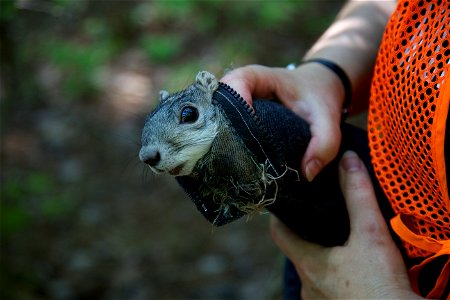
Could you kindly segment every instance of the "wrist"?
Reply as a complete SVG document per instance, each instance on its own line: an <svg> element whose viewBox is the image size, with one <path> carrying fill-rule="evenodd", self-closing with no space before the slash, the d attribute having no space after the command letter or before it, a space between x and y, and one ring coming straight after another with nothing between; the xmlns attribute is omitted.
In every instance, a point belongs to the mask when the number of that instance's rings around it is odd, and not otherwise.
<svg viewBox="0 0 450 300"><path fill-rule="evenodd" d="M340 78L330 69L322 64L310 61L312 62L304 62L299 65L292 71L296 73L296 77L300 80L306 80L308 86L303 86L303 93L312 93L311 94L312 99L317 99L314 101L319 101L328 108L328 110L338 122L342 117L342 110L346 97L346 90ZM307 98L307 94L303 95Z"/></svg>
<svg viewBox="0 0 450 300"><path fill-rule="evenodd" d="M342 108L342 120L345 120L351 108L352 90L352 85L350 80L348 76L344 70L337 64L330 60L322 58L311 58L302 62L302 64L306 64L313 63L319 64L326 68L330 71L334 73L334 74L339 80L342 85L344 94Z"/></svg>

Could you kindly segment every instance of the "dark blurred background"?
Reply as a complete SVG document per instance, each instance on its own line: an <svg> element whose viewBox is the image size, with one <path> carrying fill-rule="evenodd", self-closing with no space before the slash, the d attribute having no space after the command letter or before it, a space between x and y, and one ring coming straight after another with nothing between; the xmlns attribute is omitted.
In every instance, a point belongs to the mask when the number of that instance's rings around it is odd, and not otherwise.
<svg viewBox="0 0 450 300"><path fill-rule="evenodd" d="M306 50L333 19L343 1L162 1L0 0L1 65L0 88L1 122L1 197L0 223L1 243L0 299L279 299L283 258L270 239L267 214L244 219L221 228L213 228L196 210L192 203L171 178L154 176L139 162L140 132L145 116L156 103L159 89L179 90L191 83L199 70L208 70L219 77L228 69L251 63L282 66L299 61Z"/></svg>

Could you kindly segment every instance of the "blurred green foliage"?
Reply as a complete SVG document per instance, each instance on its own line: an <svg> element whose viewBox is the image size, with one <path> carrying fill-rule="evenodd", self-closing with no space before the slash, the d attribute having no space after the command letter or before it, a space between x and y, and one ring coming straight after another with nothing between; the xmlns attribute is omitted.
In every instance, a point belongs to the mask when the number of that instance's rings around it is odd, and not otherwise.
<svg viewBox="0 0 450 300"><path fill-rule="evenodd" d="M99 70L107 64L117 59L125 49L136 48L143 50L148 56L149 64L170 66L175 68L191 63L194 57L200 58L196 50L206 45L213 47L212 51L219 52L220 64L228 67L232 64L255 62L275 65L287 63L299 57L292 57L292 52L284 53L278 50L286 45L277 44L278 39L297 31L299 36L306 36L313 31L321 31L330 20L326 13L320 18L302 21L295 16L315 5L309 1L115 1L84 1L54 0L51 1L1 1L1 23L5 27L2 39L2 64L14 79L21 78L10 84L15 96L20 95L23 100L35 105L46 101L30 91L38 90L36 74L32 72L22 73L21 70L33 70L44 64L50 64L60 75L62 91L61 101L73 101L84 100L96 97ZM315 22L310 28L298 27L299 22L306 25ZM267 40L261 41L261 31L267 33ZM13 4L28 3L29 7Z"/></svg>
<svg viewBox="0 0 450 300"><path fill-rule="evenodd" d="M180 36L176 35L171 35L163 34L165 35L160 35L144 36L142 39L142 47L148 55L151 60L157 63L167 63L182 52L182 40Z"/></svg>
<svg viewBox="0 0 450 300"><path fill-rule="evenodd" d="M34 222L50 222L57 221L74 211L75 207L75 201L73 192L65 191L58 188L58 182L52 175L42 171L32 172L26 175L18 176L10 176L3 182L0 197L2 200L0 204L0 232L3 238L7 238L14 234L19 232Z"/></svg>
<svg viewBox="0 0 450 300"><path fill-rule="evenodd" d="M39 273L31 271L26 265L30 258L33 259L33 254L43 248L48 249L48 237L42 235L42 228L58 227L77 211L76 192L60 183L49 171L32 171L26 174L11 172L2 183L0 194L0 231L2 251L2 259L0 267L0 299L30 299L30 292L42 286L42 279ZM13 251L17 257L5 256L4 250ZM16 267L6 267L4 259L12 260L7 263ZM23 256L28 252L30 257ZM16 259L25 259L20 262Z"/></svg>
<svg viewBox="0 0 450 300"><path fill-rule="evenodd" d="M16 10L15 6L13 1L0 1L0 21L6 21L10 20L14 17Z"/></svg>
<svg viewBox="0 0 450 300"><path fill-rule="evenodd" d="M64 75L64 84L63 82L64 91L71 97L68 99L79 99L95 89L95 77L98 69L111 59L117 47L112 40L105 39L85 44L81 44L74 42L68 42L57 40L48 40L42 47L42 54L47 58L49 62L60 69Z"/></svg>

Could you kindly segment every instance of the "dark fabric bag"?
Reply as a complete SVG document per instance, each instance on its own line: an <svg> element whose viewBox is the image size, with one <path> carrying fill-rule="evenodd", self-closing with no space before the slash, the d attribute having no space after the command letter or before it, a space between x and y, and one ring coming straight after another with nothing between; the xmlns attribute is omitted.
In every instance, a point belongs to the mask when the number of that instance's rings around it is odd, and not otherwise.
<svg viewBox="0 0 450 300"><path fill-rule="evenodd" d="M273 213L302 238L326 246L341 245L346 241L349 233L349 221L343 197L338 183L338 162L344 151L353 150L361 157L369 171L375 185L375 190L385 218L390 219L393 215L392 209L377 183L371 166L366 132L348 124L342 124L342 142L338 157L330 164L311 182L303 178L299 170L302 158L311 137L308 124L304 120L282 105L274 101L264 100L255 100L252 109L234 90L221 82L218 89L213 96L213 105L219 105L225 117L225 123L215 139L210 150L198 164L190 176L177 177L178 182L191 197L197 208L213 225L220 226L237 219L249 213L254 213L266 209Z"/></svg>

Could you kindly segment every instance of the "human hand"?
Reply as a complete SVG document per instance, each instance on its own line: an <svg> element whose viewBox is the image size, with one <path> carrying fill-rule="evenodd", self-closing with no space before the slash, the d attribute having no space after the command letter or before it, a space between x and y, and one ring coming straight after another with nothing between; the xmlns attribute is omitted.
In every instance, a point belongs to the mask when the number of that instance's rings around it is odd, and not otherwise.
<svg viewBox="0 0 450 300"><path fill-rule="evenodd" d="M229 85L239 93L248 103L252 105L252 97L265 99L276 98L304 119L309 123L312 137L302 161L301 169L306 178L310 181L321 171L323 167L336 157L340 145L341 137L340 126L342 106L344 97L344 89L340 80L332 71L317 63L307 63L293 70L281 68L271 68L258 65L252 65L232 70L220 80Z"/></svg>
<svg viewBox="0 0 450 300"><path fill-rule="evenodd" d="M361 161L354 152L346 152L343 157L340 164L340 184L345 198L350 219L351 232L348 240L344 246L327 248L302 240L277 219L272 216L271 229L273 240L292 261L302 281L301 297L305 299L316 298L354 299L359 298L397 298L408 299L419 298L411 289L406 269L399 251L392 239L378 206L370 179Z"/></svg>

